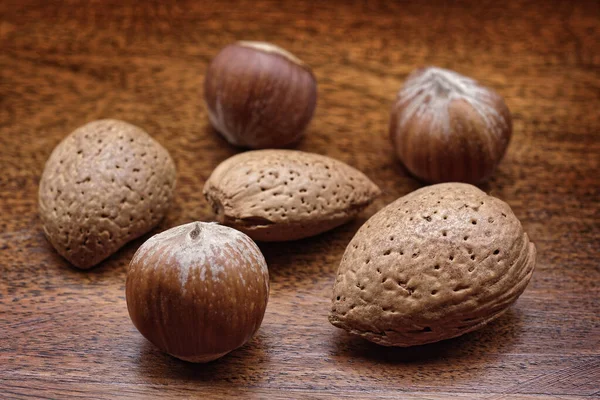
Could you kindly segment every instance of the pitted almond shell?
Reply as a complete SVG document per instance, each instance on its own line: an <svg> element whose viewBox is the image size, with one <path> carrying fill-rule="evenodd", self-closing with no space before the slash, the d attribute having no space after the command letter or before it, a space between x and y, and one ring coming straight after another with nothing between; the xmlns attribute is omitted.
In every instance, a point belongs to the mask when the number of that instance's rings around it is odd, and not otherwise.
<svg viewBox="0 0 600 400"><path fill-rule="evenodd" d="M290 150L259 150L241 153L226 160L216 168L206 183L204 189L204 194L216 212L218 221L242 231L254 239L262 241L281 241L298 239L318 234L340 225L353 218L379 195L380 189L362 173L354 168L344 163L322 155Z"/></svg>
<svg viewBox="0 0 600 400"><path fill-rule="evenodd" d="M141 129L126 122L115 120L99 120L87 124L77 129L65 138L53 151L45 166L39 188L39 205L40 215L47 238L57 251L71 263L79 268L86 269L95 265L112 254L129 241L144 234L158 224L168 209L174 188L176 176L175 165L167 150Z"/></svg>
<svg viewBox="0 0 600 400"><path fill-rule="evenodd" d="M535 264L536 250L509 206L504 202L468 184L448 183L422 188L399 199L378 212L363 225L349 244L343 256L334 286L332 308L329 319L332 324L379 344L390 346L409 346L429 343L458 336L479 328L500 316L522 293L530 280Z"/></svg>

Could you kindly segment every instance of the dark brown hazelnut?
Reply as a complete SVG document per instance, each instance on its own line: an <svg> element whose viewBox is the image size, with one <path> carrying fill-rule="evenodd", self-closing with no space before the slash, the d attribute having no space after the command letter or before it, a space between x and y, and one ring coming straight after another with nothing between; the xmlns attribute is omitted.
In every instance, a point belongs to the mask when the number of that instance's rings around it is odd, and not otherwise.
<svg viewBox="0 0 600 400"><path fill-rule="evenodd" d="M310 68L303 62L287 51L269 43L242 41L226 47L213 59L206 72L204 88L204 96L210 120L214 128L222 134L227 141L234 145L258 149L262 148L283 147L298 141L313 115L317 97L317 87L315 78Z"/></svg>

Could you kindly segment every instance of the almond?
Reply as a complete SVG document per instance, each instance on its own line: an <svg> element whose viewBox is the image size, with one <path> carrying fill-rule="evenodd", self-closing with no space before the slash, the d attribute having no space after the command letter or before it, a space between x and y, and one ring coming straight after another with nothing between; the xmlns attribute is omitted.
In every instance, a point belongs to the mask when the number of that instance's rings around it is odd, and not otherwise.
<svg viewBox="0 0 600 400"><path fill-rule="evenodd" d="M474 330L497 318L521 295L531 278L537 251L508 205L468 184L448 183L425 187L400 198L377 213L362 226L349 244L343 256L333 290L333 304L329 319L332 324L379 344L390 346L413 346L451 338Z"/></svg>
<svg viewBox="0 0 600 400"><path fill-rule="evenodd" d="M39 208L44 230L49 241L61 255L74 265L83 269L90 268L112 254L129 241L144 234L157 225L167 211L175 185L175 166L167 150L140 128L122 121L112 120L99 120L82 126L69 135L55 148L45 166L39 189Z"/></svg>
<svg viewBox="0 0 600 400"><path fill-rule="evenodd" d="M350 220L371 203L380 193L380 189L361 172L339 161L325 156L293 150L260 150L241 153L222 162L213 172L204 187L204 194L217 214L218 221L242 231L255 240L266 241L281 241L298 239L318 234L338 226Z"/></svg>

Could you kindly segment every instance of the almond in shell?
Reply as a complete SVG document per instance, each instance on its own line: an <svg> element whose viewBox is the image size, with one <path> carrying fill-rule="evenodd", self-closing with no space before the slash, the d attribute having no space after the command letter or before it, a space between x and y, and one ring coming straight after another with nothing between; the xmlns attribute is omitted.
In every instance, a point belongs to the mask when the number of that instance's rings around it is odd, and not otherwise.
<svg viewBox="0 0 600 400"><path fill-rule="evenodd" d="M44 231L49 241L60 254L76 267L87 269L97 264L115 252L127 242L144 234L158 224L168 209L175 184L175 165L167 150L140 128L122 121L108 119L91 122L77 129L65 138L53 151L44 168L39 187L39 209Z"/></svg>
<svg viewBox="0 0 600 400"><path fill-rule="evenodd" d="M458 336L477 329L497 318L523 293L533 273L536 256L536 249L508 204L468 184L448 183L421 188L395 201L377 213L362 226L349 244L343 256L334 286L332 308L329 319L332 324L376 343L388 346L409 346L430 343Z"/></svg>
<svg viewBox="0 0 600 400"><path fill-rule="evenodd" d="M340 161L322 155L290 150L257 150L239 154L224 161L215 169L205 184L204 194L216 213L219 222L242 231L255 240L264 241L281 241L298 239L318 234L338 226L350 220L371 203L380 193L379 188L361 172Z"/></svg>

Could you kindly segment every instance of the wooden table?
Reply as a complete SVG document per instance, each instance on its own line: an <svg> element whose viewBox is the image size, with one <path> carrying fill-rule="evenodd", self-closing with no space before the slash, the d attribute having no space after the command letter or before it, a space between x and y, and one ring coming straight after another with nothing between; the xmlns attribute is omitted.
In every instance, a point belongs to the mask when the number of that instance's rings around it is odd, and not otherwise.
<svg viewBox="0 0 600 400"><path fill-rule="evenodd" d="M596 1L562 2L440 2L345 1L133 2L116 0L55 2L7 0L0 5L0 398L172 398L192 396L215 398L237 396L275 399L295 397L352 398L393 398L580 399L600 396L600 211L600 3ZM85 273L69 266L45 240L37 212L37 190L42 169L53 147L68 133L88 121L108 117L126 120L144 128L170 151L178 166L178 185L172 210L155 232L192 220L210 220L214 217L200 190L216 164L238 152L210 128L201 98L204 70L219 48L238 39L267 40L287 48L313 67L320 87L317 112L299 149L333 156L366 172L385 192L357 221L317 237L292 243L261 245L271 271L271 297L262 327L250 344L209 365L190 365L160 353L135 330L126 311L124 287L127 265L137 247L149 236L130 243L98 267ZM410 70L423 65L436 65L457 70L497 89L505 97L514 119L514 137L497 174L481 188L509 202L540 252L536 272L526 292L503 318L477 332L437 344L407 349L383 348L351 336L327 322L333 279L346 244L366 218L391 201L421 186L395 159L387 135L390 104Z"/></svg>

